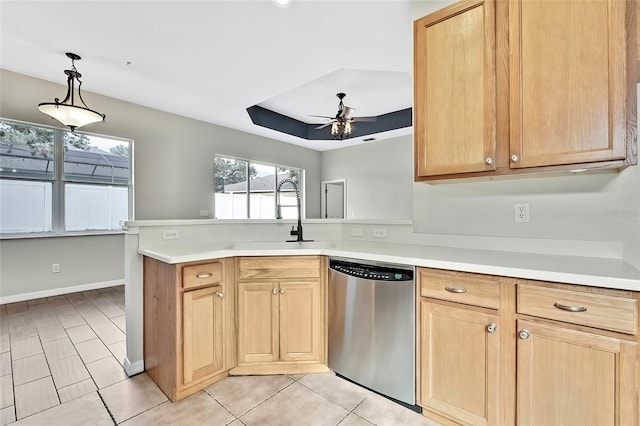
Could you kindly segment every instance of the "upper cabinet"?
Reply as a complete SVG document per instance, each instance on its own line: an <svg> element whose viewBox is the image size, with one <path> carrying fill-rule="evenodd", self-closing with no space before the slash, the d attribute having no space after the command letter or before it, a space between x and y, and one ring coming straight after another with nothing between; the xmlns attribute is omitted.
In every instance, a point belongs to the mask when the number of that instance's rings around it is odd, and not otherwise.
<svg viewBox="0 0 640 426"><path fill-rule="evenodd" d="M414 25L415 70L414 81L415 179L424 180L593 168L621 168L637 163L636 118L636 24L637 2L613 0L590 1L486 0L460 2L418 20Z"/></svg>
<svg viewBox="0 0 640 426"><path fill-rule="evenodd" d="M458 3L414 22L415 124L415 166L416 176L427 176L495 170L496 128L495 39L494 4L492 0L483 1L473 0Z"/></svg>

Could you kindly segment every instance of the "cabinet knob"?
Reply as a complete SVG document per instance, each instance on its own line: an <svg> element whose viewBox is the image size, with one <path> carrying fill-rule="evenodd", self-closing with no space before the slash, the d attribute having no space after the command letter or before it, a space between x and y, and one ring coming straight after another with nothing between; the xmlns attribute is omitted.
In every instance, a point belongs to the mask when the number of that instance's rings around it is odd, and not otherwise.
<svg viewBox="0 0 640 426"><path fill-rule="evenodd" d="M486 328L489 333L492 333L496 331L497 327L497 325L496 324L492 322L493 323L489 323Z"/></svg>
<svg viewBox="0 0 640 426"><path fill-rule="evenodd" d="M493 164L493 159L491 157L488 157L485 159L485 163L489 165Z"/></svg>
<svg viewBox="0 0 640 426"><path fill-rule="evenodd" d="M280 294L285 294L285 288L280 288Z"/></svg>
<svg viewBox="0 0 640 426"><path fill-rule="evenodd" d="M518 162L519 160L519 156L517 154L513 154L511 157L511 161L514 162Z"/></svg>
<svg viewBox="0 0 640 426"><path fill-rule="evenodd" d="M276 288L273 288L272 290L272 294L275 295L277 295L278 292Z"/></svg>
<svg viewBox="0 0 640 426"><path fill-rule="evenodd" d="M519 331L519 335L520 339L525 340L529 338L529 331L525 329L523 329Z"/></svg>
<svg viewBox="0 0 640 426"><path fill-rule="evenodd" d="M224 296L224 293L220 291L215 293L217 294L216 295L221 298L225 297Z"/></svg>

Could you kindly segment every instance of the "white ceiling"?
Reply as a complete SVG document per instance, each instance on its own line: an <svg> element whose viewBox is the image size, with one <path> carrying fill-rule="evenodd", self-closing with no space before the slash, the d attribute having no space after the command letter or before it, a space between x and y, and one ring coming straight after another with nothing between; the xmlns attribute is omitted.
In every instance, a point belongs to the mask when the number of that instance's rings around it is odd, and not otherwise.
<svg viewBox="0 0 640 426"><path fill-rule="evenodd" d="M409 0L361 1L296 0L287 8L276 7L271 0L189 1L0 1L0 68L63 84L66 78L62 72L71 65L64 53L70 50L83 58L75 64L83 76L83 91L93 92L161 110L322 151L355 144L362 140L332 141L309 141L254 125L245 109L257 104L311 123L319 122L307 114L335 116L338 101L335 93L346 92L345 105L356 108L355 116L377 115L411 107L412 28L411 5ZM412 129L406 128L374 135L378 139L408 134ZM88 106L110 115L88 96L84 97Z"/></svg>

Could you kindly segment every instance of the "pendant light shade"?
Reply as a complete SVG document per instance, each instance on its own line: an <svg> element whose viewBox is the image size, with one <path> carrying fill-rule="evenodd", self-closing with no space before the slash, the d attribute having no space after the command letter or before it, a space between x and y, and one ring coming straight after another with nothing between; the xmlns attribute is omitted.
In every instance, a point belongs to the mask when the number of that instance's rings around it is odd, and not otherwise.
<svg viewBox="0 0 640 426"><path fill-rule="evenodd" d="M40 103L38 107L40 111L52 117L71 129L72 133L75 129L85 125L105 120L105 115L89 108L83 100L81 92L81 87L82 83L80 79L82 76L77 70L75 66L75 61L82 59L74 53L67 52L66 56L72 60L72 69L63 71L67 76L67 93L65 98L61 101L56 97L53 102ZM75 81L78 81L77 96L80 101L76 106L76 98Z"/></svg>

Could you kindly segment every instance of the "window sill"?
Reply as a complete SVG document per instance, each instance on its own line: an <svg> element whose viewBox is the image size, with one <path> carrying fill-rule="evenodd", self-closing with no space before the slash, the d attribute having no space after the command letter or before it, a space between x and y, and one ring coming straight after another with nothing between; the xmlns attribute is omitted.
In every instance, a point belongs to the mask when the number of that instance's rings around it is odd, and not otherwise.
<svg viewBox="0 0 640 426"><path fill-rule="evenodd" d="M113 231L79 231L75 232L55 233L27 233L5 234L0 234L0 240L30 239L37 238L52 238L65 237L88 236L118 235L123 235L126 233L121 230L115 230Z"/></svg>

